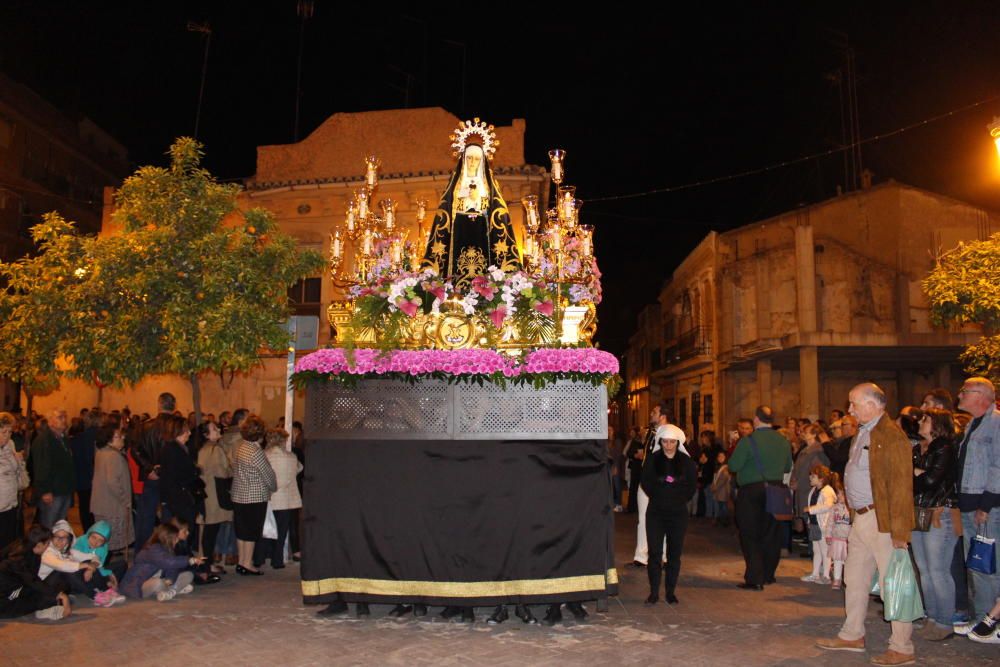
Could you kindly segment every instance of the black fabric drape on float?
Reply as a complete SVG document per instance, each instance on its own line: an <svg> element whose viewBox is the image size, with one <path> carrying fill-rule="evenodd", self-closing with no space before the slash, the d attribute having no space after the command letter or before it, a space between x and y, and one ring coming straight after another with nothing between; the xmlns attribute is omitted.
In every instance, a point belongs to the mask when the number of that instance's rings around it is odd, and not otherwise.
<svg viewBox="0 0 1000 667"><path fill-rule="evenodd" d="M616 593L617 579L613 564L611 493L604 441L530 441L310 440L307 456L304 496L302 586L305 603L327 603L335 601L399 602L479 606L509 602L540 603L599 599Z"/></svg>

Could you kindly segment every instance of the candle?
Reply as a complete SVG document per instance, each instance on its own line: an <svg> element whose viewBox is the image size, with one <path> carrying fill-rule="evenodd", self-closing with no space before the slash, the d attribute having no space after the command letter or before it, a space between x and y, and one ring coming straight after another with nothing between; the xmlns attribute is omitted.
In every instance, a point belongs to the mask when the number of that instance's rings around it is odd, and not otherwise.
<svg viewBox="0 0 1000 667"><path fill-rule="evenodd" d="M332 254L334 258L340 259L342 256L342 243L341 238L340 231L338 228L332 238Z"/></svg>
<svg viewBox="0 0 1000 667"><path fill-rule="evenodd" d="M348 205L346 211L346 228L348 233L351 234L354 232L356 219L357 209L356 203L353 199Z"/></svg>
<svg viewBox="0 0 1000 667"><path fill-rule="evenodd" d="M362 252L363 255L368 256L372 254L372 233L370 229L366 229L364 233Z"/></svg>
<svg viewBox="0 0 1000 667"><path fill-rule="evenodd" d="M553 149L548 152L551 162L551 180L557 185L561 183L564 176L563 163L566 153L563 149Z"/></svg>
<svg viewBox="0 0 1000 667"><path fill-rule="evenodd" d="M589 225L580 225L577 232L579 237L581 240L581 247L583 256L588 258L592 256L593 252L593 241L592 243L593 226Z"/></svg>
<svg viewBox="0 0 1000 667"><path fill-rule="evenodd" d="M378 176L378 171L380 164L380 159L373 155L370 155L365 158L366 166L366 183L369 188L376 188Z"/></svg>
<svg viewBox="0 0 1000 667"><path fill-rule="evenodd" d="M525 212L525 222L527 230L531 233L536 233L539 225L538 195L529 195L521 199Z"/></svg>
<svg viewBox="0 0 1000 667"><path fill-rule="evenodd" d="M392 233L395 223L395 215L397 203L390 199L386 199L381 202L381 206L383 211L384 224L385 232Z"/></svg>
<svg viewBox="0 0 1000 667"><path fill-rule="evenodd" d="M401 263L402 256L401 247L401 242L397 239L393 239L390 245L390 260L392 264L397 265Z"/></svg>

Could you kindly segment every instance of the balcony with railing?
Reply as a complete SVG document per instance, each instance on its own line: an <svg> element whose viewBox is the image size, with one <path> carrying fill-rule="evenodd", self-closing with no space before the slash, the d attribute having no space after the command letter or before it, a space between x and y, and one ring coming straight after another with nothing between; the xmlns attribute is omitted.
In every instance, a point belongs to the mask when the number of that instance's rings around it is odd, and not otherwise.
<svg viewBox="0 0 1000 667"><path fill-rule="evenodd" d="M664 358L664 365L668 366L682 362L689 359L701 356L710 356L712 352L710 330L703 326L698 326L682 333L667 347Z"/></svg>

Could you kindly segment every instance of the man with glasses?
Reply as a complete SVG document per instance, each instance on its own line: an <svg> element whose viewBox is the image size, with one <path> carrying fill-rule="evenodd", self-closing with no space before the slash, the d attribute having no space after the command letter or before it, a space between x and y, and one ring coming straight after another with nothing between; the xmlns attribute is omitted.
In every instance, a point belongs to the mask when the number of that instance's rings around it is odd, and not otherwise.
<svg viewBox="0 0 1000 667"><path fill-rule="evenodd" d="M978 532L990 538L1000 538L1000 412L997 408L995 386L986 378L974 377L966 380L958 395L958 407L973 416L959 444L958 477L956 481L959 508L961 512L964 544L966 554ZM1000 593L1000 574L984 574L974 570L969 570L973 585L973 606L975 616L986 616Z"/></svg>

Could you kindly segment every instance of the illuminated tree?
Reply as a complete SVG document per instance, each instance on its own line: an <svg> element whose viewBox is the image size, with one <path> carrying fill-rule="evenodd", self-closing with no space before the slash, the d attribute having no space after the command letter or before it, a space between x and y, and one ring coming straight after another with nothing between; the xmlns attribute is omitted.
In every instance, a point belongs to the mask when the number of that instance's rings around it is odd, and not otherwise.
<svg viewBox="0 0 1000 667"><path fill-rule="evenodd" d="M218 183L201 165L201 145L193 139L180 138L170 148L170 167L143 167L126 180L116 195L114 219L121 231L96 238L79 238L68 224L51 217L35 231L42 252L35 259L23 260L25 268L11 283L4 312L15 312L20 302L25 323L16 329L33 365L16 377L57 375L49 359L60 353L72 361L71 375L88 381L119 386L134 383L150 374L177 373L190 380L195 411L200 414L200 372L247 371L259 365L261 350L284 350L290 340L284 323L290 315L287 287L322 268L323 258L315 252L298 250L293 239L279 232L269 212L259 209L241 211L236 204L240 186ZM55 320L52 337L31 335L30 323Z"/></svg>
<svg viewBox="0 0 1000 667"><path fill-rule="evenodd" d="M930 301L932 322L938 326L974 324L982 325L983 338L967 347L960 357L969 373L990 378L996 383L1000 380L1000 234L994 234L991 238L980 242L962 243L940 257L935 267L923 282L923 288Z"/></svg>

